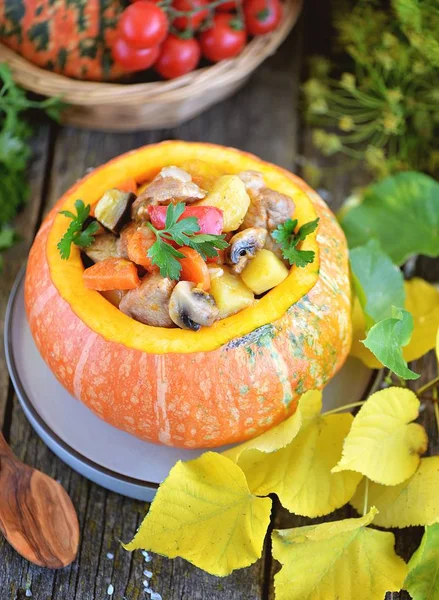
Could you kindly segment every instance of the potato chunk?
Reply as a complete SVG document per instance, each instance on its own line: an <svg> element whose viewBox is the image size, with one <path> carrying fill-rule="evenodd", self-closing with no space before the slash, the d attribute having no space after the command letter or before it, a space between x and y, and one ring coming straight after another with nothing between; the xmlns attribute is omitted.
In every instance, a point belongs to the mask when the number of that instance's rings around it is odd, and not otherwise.
<svg viewBox="0 0 439 600"><path fill-rule="evenodd" d="M223 211L224 221L223 231L226 232L237 230L243 221L250 205L250 199L246 191L245 186L241 179L235 175L224 175L216 180L211 190L203 200L197 203L197 205L215 206Z"/></svg>
<svg viewBox="0 0 439 600"><path fill-rule="evenodd" d="M253 293L242 281L240 277L231 273L226 267L222 267L224 271L222 275L211 280L211 284L210 293L213 297L219 310L219 318L221 319L236 313L254 303L254 297Z"/></svg>
<svg viewBox="0 0 439 600"><path fill-rule="evenodd" d="M282 282L288 275L289 271L282 261L272 252L266 249L261 249L242 271L241 277L245 284L256 294L261 294L271 289Z"/></svg>

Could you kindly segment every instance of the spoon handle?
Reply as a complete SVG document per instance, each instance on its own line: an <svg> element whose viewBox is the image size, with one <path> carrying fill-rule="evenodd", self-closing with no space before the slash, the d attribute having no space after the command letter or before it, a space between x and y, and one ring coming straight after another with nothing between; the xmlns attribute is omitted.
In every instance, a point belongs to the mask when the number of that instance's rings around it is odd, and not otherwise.
<svg viewBox="0 0 439 600"><path fill-rule="evenodd" d="M13 453L11 449L7 443L3 435L0 430L0 457L7 457L7 458L16 460L16 458Z"/></svg>

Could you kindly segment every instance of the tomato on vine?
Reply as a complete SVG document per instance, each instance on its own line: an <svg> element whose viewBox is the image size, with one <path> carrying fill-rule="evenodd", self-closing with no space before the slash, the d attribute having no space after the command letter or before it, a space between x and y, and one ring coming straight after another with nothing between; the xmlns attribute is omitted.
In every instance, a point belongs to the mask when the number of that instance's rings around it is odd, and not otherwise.
<svg viewBox="0 0 439 600"><path fill-rule="evenodd" d="M118 38L115 42L112 48L112 54L115 61L128 71L136 71L148 69L155 63L159 55L160 51L159 47L157 46L150 48L137 49L129 46L123 38Z"/></svg>
<svg viewBox="0 0 439 600"><path fill-rule="evenodd" d="M237 1L235 0L230 0L228 1L223 3L218 6L216 10L219 12L226 12L233 11L237 9Z"/></svg>
<svg viewBox="0 0 439 600"><path fill-rule="evenodd" d="M200 43L203 54L206 58L213 62L218 62L225 59L233 57L240 53L245 45L247 36L245 29L242 23L236 15L225 13L221 13L214 16L212 26L208 29L202 32L200 36Z"/></svg>
<svg viewBox="0 0 439 600"><path fill-rule="evenodd" d="M272 31L278 27L282 17L282 8L279 0L246 0L243 7L247 31L251 35L261 35Z"/></svg>
<svg viewBox="0 0 439 600"><path fill-rule="evenodd" d="M171 33L162 45L159 57L154 67L158 74L167 79L175 78L183 75L193 70L197 67L201 56L201 52L199 44L197 40L193 38L184 39Z"/></svg>
<svg viewBox="0 0 439 600"><path fill-rule="evenodd" d="M166 13L158 6L153 2L149 0L138 0L126 8L123 12L119 22L119 31L121 36L128 45L138 49L151 48L160 44L164 41L168 33L169 27L168 19Z"/></svg>
<svg viewBox="0 0 439 600"><path fill-rule="evenodd" d="M173 24L177 29L182 31L187 30L197 30L201 24L209 14L209 0L174 0L171 7L177 11L192 13L185 16L179 16L174 19ZM196 10L198 9L202 9L203 6L207 8L203 10Z"/></svg>

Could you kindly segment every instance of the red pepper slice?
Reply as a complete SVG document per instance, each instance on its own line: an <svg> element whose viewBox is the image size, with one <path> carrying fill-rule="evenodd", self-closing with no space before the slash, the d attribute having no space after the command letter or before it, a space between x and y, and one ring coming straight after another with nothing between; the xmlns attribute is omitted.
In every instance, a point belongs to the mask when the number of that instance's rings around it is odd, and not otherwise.
<svg viewBox="0 0 439 600"><path fill-rule="evenodd" d="M196 206L192 207L186 207L179 220L190 217L194 217L197 218L200 229L199 233L204 233L216 235L220 235L222 233L223 225L223 211L213 206ZM165 228L165 225L167 206L149 206L148 210L152 224L156 229L161 230Z"/></svg>

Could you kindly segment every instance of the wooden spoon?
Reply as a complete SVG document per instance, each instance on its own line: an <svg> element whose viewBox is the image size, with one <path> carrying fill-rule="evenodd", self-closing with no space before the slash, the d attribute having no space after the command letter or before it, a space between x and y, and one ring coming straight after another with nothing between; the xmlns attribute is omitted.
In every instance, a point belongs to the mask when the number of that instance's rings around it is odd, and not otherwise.
<svg viewBox="0 0 439 600"><path fill-rule="evenodd" d="M16 458L0 432L0 530L14 549L26 559L40 566L55 569L67 566L74 560L77 554L79 541L79 525L77 515L69 496L61 485L46 475L24 464Z"/></svg>

